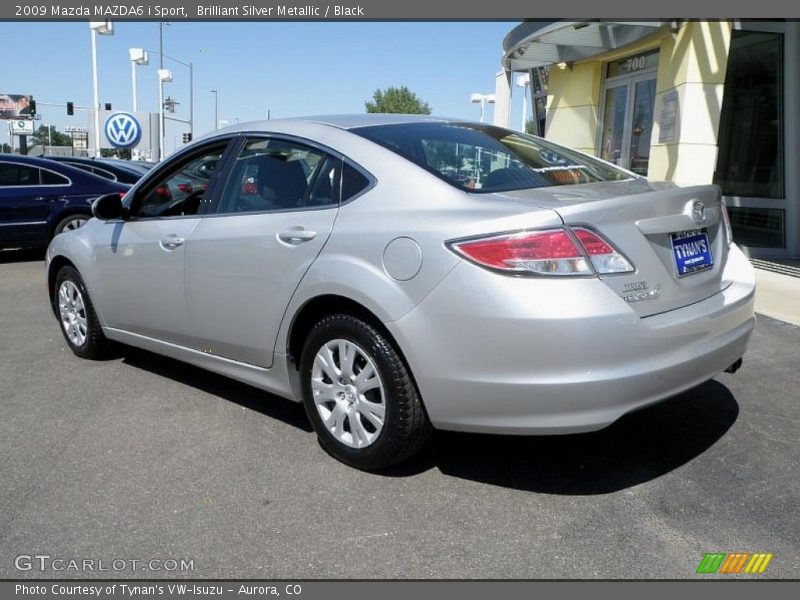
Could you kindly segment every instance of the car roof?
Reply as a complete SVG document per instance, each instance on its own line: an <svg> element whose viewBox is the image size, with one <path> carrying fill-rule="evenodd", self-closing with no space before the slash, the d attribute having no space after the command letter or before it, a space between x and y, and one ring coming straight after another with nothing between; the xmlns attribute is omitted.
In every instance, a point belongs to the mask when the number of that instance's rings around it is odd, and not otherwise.
<svg viewBox="0 0 800 600"><path fill-rule="evenodd" d="M29 165L45 168L51 168L54 161L51 161L46 158L26 155L6 153L0 153L0 160L7 161L12 161L24 164L31 164ZM58 165L63 168L65 165Z"/></svg>
<svg viewBox="0 0 800 600"><path fill-rule="evenodd" d="M352 129L360 127L386 125L431 122L451 122L455 121L454 119L429 115L409 114L367 113L365 114L314 116L304 117L296 120L308 121L326 124L344 129Z"/></svg>
<svg viewBox="0 0 800 600"><path fill-rule="evenodd" d="M108 180L88 172L65 163L44 158L25 155L6 153L0 153L0 161L14 162L28 165L39 168L43 168L67 176L72 182L95 183L102 182L106 184L110 184L110 187L122 186L129 189L130 185Z"/></svg>
<svg viewBox="0 0 800 600"><path fill-rule="evenodd" d="M244 122L226 127L212 133L211 135L217 134L232 133L243 131L264 130L268 131L277 124L283 126L295 123L313 123L326 125L346 130L371 126L419 123L436 123L463 122L467 120L435 116L413 114L367 113L363 114L322 115ZM203 135L204 139L210 135Z"/></svg>
<svg viewBox="0 0 800 600"><path fill-rule="evenodd" d="M94 166L100 169L105 169L110 171L114 169L120 170L132 175L140 175L141 173L128 165L125 161L115 162L93 157L77 157L61 155L51 155L53 156L44 155L43 158L57 162L72 163Z"/></svg>

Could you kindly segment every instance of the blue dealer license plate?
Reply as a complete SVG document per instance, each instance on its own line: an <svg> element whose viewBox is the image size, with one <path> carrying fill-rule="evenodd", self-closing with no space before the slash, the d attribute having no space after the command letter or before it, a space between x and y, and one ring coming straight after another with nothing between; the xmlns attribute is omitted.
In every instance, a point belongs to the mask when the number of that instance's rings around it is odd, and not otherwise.
<svg viewBox="0 0 800 600"><path fill-rule="evenodd" d="M700 231L696 230L671 234L672 251L676 266L678 275L683 276L708 269L713 266L713 259L706 231Z"/></svg>

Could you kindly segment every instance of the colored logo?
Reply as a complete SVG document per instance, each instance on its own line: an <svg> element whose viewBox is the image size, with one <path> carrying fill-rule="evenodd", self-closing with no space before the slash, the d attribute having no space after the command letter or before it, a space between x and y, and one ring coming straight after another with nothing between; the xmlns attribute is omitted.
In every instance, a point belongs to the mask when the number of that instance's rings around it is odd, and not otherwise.
<svg viewBox="0 0 800 600"><path fill-rule="evenodd" d="M753 553L742 552L738 553L706 553L704 557L697 568L696 573L701 574L711 574L715 573L726 574L737 574L741 573L750 574L763 574L773 557L773 553Z"/></svg>
<svg viewBox="0 0 800 600"><path fill-rule="evenodd" d="M104 128L106 137L113 147L124 149L131 148L137 145L141 138L142 130L140 123L131 113L119 112L111 115L107 118Z"/></svg>

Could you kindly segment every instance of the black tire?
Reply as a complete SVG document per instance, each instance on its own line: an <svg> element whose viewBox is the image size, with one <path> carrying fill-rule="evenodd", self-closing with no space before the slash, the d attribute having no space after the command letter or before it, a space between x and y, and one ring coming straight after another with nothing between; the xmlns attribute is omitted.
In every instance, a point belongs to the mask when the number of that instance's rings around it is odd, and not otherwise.
<svg viewBox="0 0 800 600"><path fill-rule="evenodd" d="M334 314L321 319L312 329L306 339L300 362L300 372L305 410L317 434L320 444L330 455L344 463L356 468L369 471L383 469L409 458L423 448L431 435L432 429L421 399L408 367L395 349L377 329L359 318L345 314ZM362 448L353 448L338 440L324 424L313 398L312 385L312 370L317 353L326 343L339 339L350 341L365 351L376 367L383 385L384 416L382 429L370 444Z"/></svg>
<svg viewBox="0 0 800 600"><path fill-rule="evenodd" d="M70 266L64 266L59 271L56 277L53 295L54 310L61 331L67 344L75 355L85 359L96 360L104 356L108 347L108 342L103 333L84 283L78 271ZM77 312L85 321L85 335L82 343L78 343L69 337L67 327L62 320L61 305L61 290L65 282L70 282L80 295L83 309Z"/></svg>
<svg viewBox="0 0 800 600"><path fill-rule="evenodd" d="M83 213L77 213L68 216L59 221L53 232L53 237L67 230L74 229L76 224L80 223L80 221L86 221L91 218L91 216ZM78 227L83 226L82 222Z"/></svg>

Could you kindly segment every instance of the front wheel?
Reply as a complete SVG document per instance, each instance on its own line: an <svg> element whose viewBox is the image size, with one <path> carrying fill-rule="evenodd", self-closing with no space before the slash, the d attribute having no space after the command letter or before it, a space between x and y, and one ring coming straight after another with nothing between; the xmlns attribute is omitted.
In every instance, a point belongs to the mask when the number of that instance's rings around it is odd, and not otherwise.
<svg viewBox="0 0 800 600"><path fill-rule="evenodd" d="M403 360L381 332L366 322L351 315L337 314L325 317L313 327L306 341L300 362L304 406L323 448L334 457L347 464L365 470L382 469L410 457L422 448L428 439L432 429L410 373Z"/></svg>
<svg viewBox="0 0 800 600"><path fill-rule="evenodd" d="M105 337L79 272L71 266L62 267L56 276L55 289L55 308L64 338L73 353L82 358L93 359L101 358L105 352L108 343Z"/></svg>

